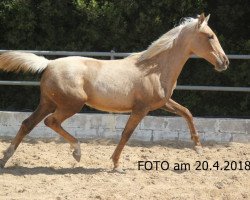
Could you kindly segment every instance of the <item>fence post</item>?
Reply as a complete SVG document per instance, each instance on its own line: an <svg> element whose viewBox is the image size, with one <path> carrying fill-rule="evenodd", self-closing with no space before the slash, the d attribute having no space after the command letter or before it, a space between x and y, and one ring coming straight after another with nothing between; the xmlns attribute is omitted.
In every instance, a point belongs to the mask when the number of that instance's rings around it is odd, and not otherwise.
<svg viewBox="0 0 250 200"><path fill-rule="evenodd" d="M111 54L110 59L113 60L115 59L115 55L114 57L115 51L113 50L111 50Z"/></svg>

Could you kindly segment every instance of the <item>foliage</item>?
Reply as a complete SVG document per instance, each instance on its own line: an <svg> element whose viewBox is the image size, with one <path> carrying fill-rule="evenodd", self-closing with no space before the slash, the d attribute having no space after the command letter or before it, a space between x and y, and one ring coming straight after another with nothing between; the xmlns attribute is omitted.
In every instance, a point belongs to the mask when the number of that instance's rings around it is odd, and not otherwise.
<svg viewBox="0 0 250 200"><path fill-rule="evenodd" d="M0 5L0 49L54 50L77 51L109 51L113 49L119 52L131 52L144 50L153 41L180 22L181 18L189 16L193 17L202 12L211 13L210 25L217 34L226 53L231 54L250 54L249 19L250 8L248 0L230 0L226 1L218 0L153 0L149 1L129 0L124 1L112 0L45 0L41 1L31 0L1 0ZM197 116L250 116L249 94L245 93L215 92L203 92L175 91L174 99L186 106ZM250 86L250 62L242 60L233 60L228 71L221 73L216 73L206 61L191 59L186 65L177 83L184 85ZM32 87L18 87L0 86L0 110L34 110L39 100L39 89ZM39 75L26 75L7 73L0 73L0 80L39 80ZM166 114L160 110L151 114Z"/></svg>

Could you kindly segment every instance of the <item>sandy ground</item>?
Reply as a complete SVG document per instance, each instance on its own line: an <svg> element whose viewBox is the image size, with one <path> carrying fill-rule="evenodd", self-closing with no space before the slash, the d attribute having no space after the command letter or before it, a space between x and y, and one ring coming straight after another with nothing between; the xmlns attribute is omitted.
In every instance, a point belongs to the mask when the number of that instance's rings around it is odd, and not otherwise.
<svg viewBox="0 0 250 200"><path fill-rule="evenodd" d="M112 164L110 157L115 147L114 141L103 140L82 141L81 147L82 151L82 159L80 163L76 163L72 156L69 148L69 144L58 141L36 141L27 139L20 146L10 161L6 164L6 168L0 171L0 199L54 199L58 200L65 199L139 199L230 199L250 199L250 168L249 164L250 156L250 144L231 143L225 144L221 144L209 143L205 144L203 156L196 154L192 148L192 144L188 143L166 142L155 144L150 144L131 142L125 148L121 158L122 165L126 172L125 174L117 173L112 172ZM146 170L143 166L138 171L138 161L160 161L164 169L167 169L167 161L170 169L164 170L160 168L160 164L156 170L156 166L151 170ZM8 146L10 142L5 139L0 139L0 152ZM190 163L190 170L185 170L184 164L181 171L173 167L181 166L181 163ZM203 163L204 169L207 169L206 162L209 165L207 170L196 170L199 162ZM233 169L230 166L227 171L220 169L226 165L225 161L229 161ZM219 168L212 166L218 160ZM151 167L150 162L147 162L146 167L147 169ZM236 164L231 161L236 161L237 170L233 170Z"/></svg>

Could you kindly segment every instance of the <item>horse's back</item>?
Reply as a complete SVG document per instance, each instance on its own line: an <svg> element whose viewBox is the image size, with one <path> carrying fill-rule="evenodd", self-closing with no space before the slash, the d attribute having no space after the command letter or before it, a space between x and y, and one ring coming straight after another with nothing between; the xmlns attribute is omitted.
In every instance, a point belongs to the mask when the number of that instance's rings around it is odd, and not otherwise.
<svg viewBox="0 0 250 200"><path fill-rule="evenodd" d="M107 61L81 57L68 57L55 60L51 62L45 71L41 81L41 88L48 96L57 93L58 95L67 97L69 95L76 98L81 98L81 96L86 96L86 103L91 106L101 110L123 112L130 111L133 104L135 88L136 83L139 79L137 70L130 65L133 65L126 60ZM80 94L84 92L84 95Z"/></svg>

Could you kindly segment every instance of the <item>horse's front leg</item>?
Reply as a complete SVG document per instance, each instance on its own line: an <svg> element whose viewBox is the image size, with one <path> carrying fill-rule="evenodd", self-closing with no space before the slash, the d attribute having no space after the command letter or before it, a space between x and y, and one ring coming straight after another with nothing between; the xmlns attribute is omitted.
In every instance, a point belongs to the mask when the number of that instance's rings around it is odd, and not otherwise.
<svg viewBox="0 0 250 200"><path fill-rule="evenodd" d="M202 153L201 146L201 144L199 136L196 129L193 121L193 117L191 113L188 109L174 101L175 100L169 99L165 105L161 109L165 110L178 115L182 116L186 120L191 134L191 138L194 142L195 144L195 148L197 152L198 153Z"/></svg>
<svg viewBox="0 0 250 200"><path fill-rule="evenodd" d="M122 133L121 139L120 140L112 156L111 157L113 161L114 166L114 170L119 172L123 172L124 171L120 168L119 167L119 159L122 151L125 145L129 139L135 129L140 122L143 118L143 117L147 115L148 112L147 109L142 108L144 109L137 109L133 110Z"/></svg>

